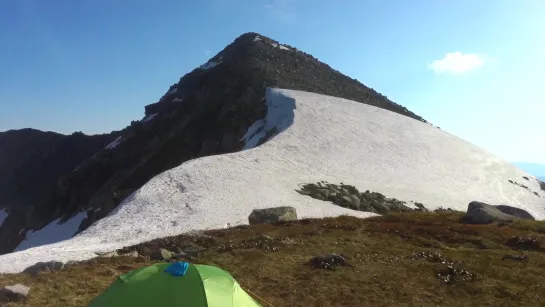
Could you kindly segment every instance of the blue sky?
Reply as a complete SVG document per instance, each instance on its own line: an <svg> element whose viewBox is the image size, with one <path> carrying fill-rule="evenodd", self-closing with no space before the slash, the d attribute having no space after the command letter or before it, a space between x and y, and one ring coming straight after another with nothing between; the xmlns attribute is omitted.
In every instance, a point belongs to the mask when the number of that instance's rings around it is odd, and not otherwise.
<svg viewBox="0 0 545 307"><path fill-rule="evenodd" d="M204 0L196 1L92 0L2 0L0 4L0 131L28 127L65 133L80 131L87 133L101 133L123 128L132 120L142 118L145 105L157 101L172 83L219 51L242 33L254 31L304 50L344 73L359 80L446 130L508 160L545 163L545 148L543 122L545 118L545 39L545 1L405 0Z"/></svg>

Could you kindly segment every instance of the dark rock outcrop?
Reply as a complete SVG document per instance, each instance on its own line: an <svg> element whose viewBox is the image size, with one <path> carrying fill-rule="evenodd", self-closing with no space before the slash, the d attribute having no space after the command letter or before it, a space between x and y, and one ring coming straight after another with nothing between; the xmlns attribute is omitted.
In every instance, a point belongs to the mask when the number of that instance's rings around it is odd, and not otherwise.
<svg viewBox="0 0 545 307"><path fill-rule="evenodd" d="M405 202L392 198L388 198L380 193L367 191L361 192L353 186L345 184L336 185L325 182L319 182L315 184L306 184L297 192L320 200L329 201L337 205L355 210L378 213L379 214L386 214L390 212L424 211L428 211L422 203L415 203L417 209L413 209L405 205Z"/></svg>
<svg viewBox="0 0 545 307"><path fill-rule="evenodd" d="M158 174L191 159L241 150L245 145L241 140L249 126L266 115L265 94L267 88L285 88L313 92L352 100L388 110L425 122L422 118L356 80L342 74L308 54L289 46L280 47L278 42L255 33L246 33L236 39L204 65L193 70L169 87L165 95L156 102L145 107L146 117L143 121L134 121L119 133L115 133L116 145L96 153L92 159L85 159L75 171L73 165L69 168L71 172L61 172L62 178L53 175L56 186L33 183L32 187L54 194L54 198L43 198L38 211L24 210L10 221L4 222L7 226L0 230L0 253L11 252L25 235L18 235L21 225L42 226L59 217L64 219L86 209L89 216L81 224L79 231L83 231L93 223L109 214L128 195L123 191L134 191ZM267 136L273 137L276 131ZM114 136L108 136L110 142Z"/></svg>
<svg viewBox="0 0 545 307"><path fill-rule="evenodd" d="M493 206L482 202L472 201L468 206L467 213L463 216L461 220L463 223L474 224L488 224L496 222L510 221L516 218L526 219L530 219L534 220L533 216L524 210L517 208L503 205L499 206Z"/></svg>
<svg viewBox="0 0 545 307"><path fill-rule="evenodd" d="M335 254L325 254L314 257L308 261L312 267L317 268L331 270L335 270L339 266L343 266L354 267L343 255Z"/></svg>
<svg viewBox="0 0 545 307"><path fill-rule="evenodd" d="M0 254L12 251L24 238L27 230L41 228L60 216L54 204L61 199L63 191L69 188L68 176L73 171L84 161L90 158L116 138L116 133L89 136L79 132L67 135L30 129L12 130L0 133L0 210L5 209L9 214L0 227Z"/></svg>
<svg viewBox="0 0 545 307"><path fill-rule="evenodd" d="M39 262L33 265L26 268L23 272L24 273L35 275L41 272L50 272L62 270L64 269L65 265L63 262L55 261L51 261L47 262Z"/></svg>

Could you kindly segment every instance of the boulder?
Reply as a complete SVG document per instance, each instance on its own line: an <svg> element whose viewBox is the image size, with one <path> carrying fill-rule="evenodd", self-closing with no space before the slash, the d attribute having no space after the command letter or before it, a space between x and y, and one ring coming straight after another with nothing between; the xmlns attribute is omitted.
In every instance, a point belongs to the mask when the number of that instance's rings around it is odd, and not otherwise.
<svg viewBox="0 0 545 307"><path fill-rule="evenodd" d="M100 257L105 258L116 257L120 255L118 253L115 249L114 251L100 252L95 252L96 255Z"/></svg>
<svg viewBox="0 0 545 307"><path fill-rule="evenodd" d="M13 302L17 302L25 299L28 295L30 288L21 284L15 284L17 285L7 286L3 287L5 288L0 288L0 306L4 306L4 303Z"/></svg>
<svg viewBox="0 0 545 307"><path fill-rule="evenodd" d="M361 205L361 201L359 197L356 195L351 195L349 196L350 204L350 208L355 210L359 210Z"/></svg>
<svg viewBox="0 0 545 307"><path fill-rule="evenodd" d="M135 258L139 257L139 255L137 251L133 251L128 253L122 254L120 254L119 257L128 257Z"/></svg>
<svg viewBox="0 0 545 307"><path fill-rule="evenodd" d="M168 261L174 257L175 255L176 254L166 249L161 248L150 255L150 259L152 260L161 261Z"/></svg>
<svg viewBox="0 0 545 307"><path fill-rule="evenodd" d="M205 249L203 248L195 245L189 244L185 244L180 247L180 252L183 254L188 255L192 257L198 257L202 251L203 252Z"/></svg>
<svg viewBox="0 0 545 307"><path fill-rule="evenodd" d="M506 205L499 205L494 207L498 208L497 209L506 214L508 214L514 216L518 218L523 219L535 220L535 218L525 210L518 208Z"/></svg>
<svg viewBox="0 0 545 307"><path fill-rule="evenodd" d="M51 272L56 271L63 270L65 266L63 262L55 261L51 261L47 262L39 262L31 266L30 266L23 270L23 273L28 273L34 275L35 275L41 272Z"/></svg>
<svg viewBox="0 0 545 307"><path fill-rule="evenodd" d="M489 224L494 222L509 221L514 219L523 217L528 218L529 214L524 210L508 206L493 206L482 202L472 201L468 206L467 213L463 216L461 221L465 223L472 224ZM505 212L510 212L516 215L509 214Z"/></svg>
<svg viewBox="0 0 545 307"><path fill-rule="evenodd" d="M287 206L280 206L282 207L277 207L262 209L254 209L249 216L249 224L270 223L286 221L293 221L297 220L296 208Z"/></svg>

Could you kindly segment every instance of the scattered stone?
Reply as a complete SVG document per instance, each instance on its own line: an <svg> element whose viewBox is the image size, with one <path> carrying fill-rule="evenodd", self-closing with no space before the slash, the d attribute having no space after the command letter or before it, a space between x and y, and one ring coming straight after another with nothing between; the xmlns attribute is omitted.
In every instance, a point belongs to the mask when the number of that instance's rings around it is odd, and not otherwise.
<svg viewBox="0 0 545 307"><path fill-rule="evenodd" d="M249 216L249 224L271 223L289 221L296 221L297 219L296 209L293 207L285 206L280 207L276 207L263 209L254 209Z"/></svg>
<svg viewBox="0 0 545 307"><path fill-rule="evenodd" d="M452 265L446 265L446 266L437 270L437 275L441 280L443 282L447 284L454 284L463 281L470 281L474 279L474 274L465 269L456 268Z"/></svg>
<svg viewBox="0 0 545 307"><path fill-rule="evenodd" d="M505 255L500 259L504 260L508 260L523 261L527 261L529 260L529 256L524 254L519 254L521 255Z"/></svg>
<svg viewBox="0 0 545 307"><path fill-rule="evenodd" d="M120 255L118 253L115 249L114 251L100 252L95 252L96 255L103 258L116 257Z"/></svg>
<svg viewBox="0 0 545 307"><path fill-rule="evenodd" d="M198 246L192 245L182 245L180 249L180 252L184 254L188 255L192 257L198 257L202 251L206 250L205 249Z"/></svg>
<svg viewBox="0 0 545 307"><path fill-rule="evenodd" d="M529 181L529 177L525 176L522 177L522 178L528 181Z"/></svg>
<svg viewBox="0 0 545 307"><path fill-rule="evenodd" d="M326 254L324 255L317 256L309 260L309 264L315 268L325 269L330 270L335 270L339 266L345 266L354 267L344 256L337 254Z"/></svg>
<svg viewBox="0 0 545 307"><path fill-rule="evenodd" d="M468 206L467 213L463 216L461 220L463 223L474 224L489 224L495 222L510 221L516 218L525 218L532 217L524 210L508 206L494 206L486 204L481 202L473 201ZM505 213L505 212L509 212L517 215L517 216Z"/></svg>
<svg viewBox="0 0 545 307"><path fill-rule="evenodd" d="M457 212L461 212L457 210L455 210L453 209L449 207L450 208L444 208L441 206L436 209L432 211L434 212L439 213L449 212L450 213Z"/></svg>
<svg viewBox="0 0 545 307"><path fill-rule="evenodd" d="M173 258L175 254L172 252L166 249L161 248L150 255L150 259L152 260L159 261L168 261Z"/></svg>
<svg viewBox="0 0 545 307"><path fill-rule="evenodd" d="M119 257L128 257L135 258L139 257L139 255L137 251L133 251L128 253L122 254L120 254Z"/></svg>
<svg viewBox="0 0 545 307"><path fill-rule="evenodd" d="M505 245L515 249L524 250L538 250L542 247L539 241L535 239L530 237L526 238L524 238L517 236L512 236L505 244Z"/></svg>
<svg viewBox="0 0 545 307"><path fill-rule="evenodd" d="M23 270L23 273L27 273L33 275L35 275L41 272L50 272L63 270L65 266L63 262L55 261L50 261L48 262L39 262L31 266L30 266Z"/></svg>
<svg viewBox="0 0 545 307"><path fill-rule="evenodd" d="M417 260L421 260L438 263L449 263L447 264L461 263L452 260L439 252L419 252L406 256L400 258L404 259Z"/></svg>
<svg viewBox="0 0 545 307"><path fill-rule="evenodd" d="M265 235L261 235L257 237L261 240L268 241L272 241L274 240L271 236Z"/></svg>
<svg viewBox="0 0 545 307"><path fill-rule="evenodd" d="M81 263L82 262L78 261L71 260L67 262L66 262L64 266L65 269L72 267Z"/></svg>
<svg viewBox="0 0 545 307"><path fill-rule="evenodd" d="M20 284L15 284L17 285L8 286L4 286L6 287L0 289L0 302L0 306L4 306L5 303L14 302L18 302L27 298L30 288L30 287Z"/></svg>
<svg viewBox="0 0 545 307"><path fill-rule="evenodd" d="M545 191L545 182L542 181L538 179L539 180L537 180L540 185L541 190L544 191Z"/></svg>
<svg viewBox="0 0 545 307"><path fill-rule="evenodd" d="M274 238L267 237L262 235L263 236L259 236L238 242L234 242L230 241L224 243L216 246L213 248L218 252L230 252L238 250L249 249L255 248L261 250L275 252L279 250L279 246L281 245L281 241Z"/></svg>
<svg viewBox="0 0 545 307"><path fill-rule="evenodd" d="M414 204L418 209L416 211L428 212L430 211L426 208L425 207L422 203L416 202Z"/></svg>
<svg viewBox="0 0 545 307"><path fill-rule="evenodd" d="M186 259L192 259L192 256L189 255L183 252L178 252L180 253L174 253L171 259L178 261Z"/></svg>

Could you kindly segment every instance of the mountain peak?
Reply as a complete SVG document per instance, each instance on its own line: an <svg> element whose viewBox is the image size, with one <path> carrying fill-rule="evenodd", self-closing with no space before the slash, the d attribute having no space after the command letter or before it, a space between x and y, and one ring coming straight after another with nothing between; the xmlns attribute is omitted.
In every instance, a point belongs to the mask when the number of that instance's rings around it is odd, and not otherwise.
<svg viewBox="0 0 545 307"><path fill-rule="evenodd" d="M145 118L133 122L120 132L101 139L90 147L94 152L86 152L85 159L79 160L79 165L53 172L41 183L30 179L40 176L48 168L39 165L27 174L28 184L35 185L36 191L30 195L13 188L11 197L25 200L21 210L13 210L0 227L0 253L11 252L25 237L27 231L39 229L57 219L64 220L81 212L88 212L78 230L82 231L111 212L129 195L157 175L191 159L243 150L246 146L244 137L250 126L266 117L268 110L264 99L268 88L278 88L302 91L342 98L394 112L421 122L425 120L372 89L332 68L309 54L255 32L249 32L241 35L208 61L184 75L156 102L145 107ZM275 132L260 138L260 143L266 142Z"/></svg>
<svg viewBox="0 0 545 307"><path fill-rule="evenodd" d="M344 75L327 64L320 61L310 54L255 32L248 32L241 35L205 63L185 75L176 83L171 86L159 101L146 107L146 115L150 115L167 106L161 103L181 102L187 94L193 91L204 83L222 82L217 78L235 77L239 84L245 84L245 86L257 86L263 89L267 87L276 88L286 88L319 93L361 102L398 113L426 123L423 118L410 111L406 108L390 100L385 96L366 86L357 80Z"/></svg>

